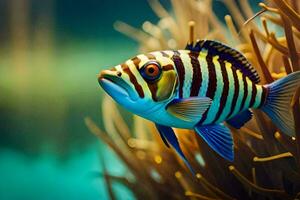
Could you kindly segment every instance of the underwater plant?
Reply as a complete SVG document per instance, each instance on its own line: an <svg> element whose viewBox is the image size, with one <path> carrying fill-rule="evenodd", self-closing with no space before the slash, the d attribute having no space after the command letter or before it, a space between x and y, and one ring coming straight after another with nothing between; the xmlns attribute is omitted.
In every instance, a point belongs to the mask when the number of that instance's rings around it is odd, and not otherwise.
<svg viewBox="0 0 300 200"><path fill-rule="evenodd" d="M105 131L101 130L89 117L85 121L90 130L110 147L121 159L128 168L130 176L116 176L103 171L103 176L107 183L110 198L115 199L111 184L111 182L117 181L127 186L135 195L137 199L292 199L300 198L300 107L299 98L300 90L298 89L291 103L295 125L296 137L289 137L281 133L271 121L260 110L255 110L253 119L240 129L230 127L234 140L235 158L233 162L226 161L214 152L201 138L197 137L195 132L190 130L175 129L175 133L179 140L181 148L197 174L195 178L173 150L165 147L153 124L136 116L133 116L133 125L126 124L116 106L108 96L104 98L102 108ZM245 21L255 15L246 0L240 0L238 8L233 0L222 0L232 15L225 16L226 27L219 21L212 9L212 2L208 0L195 1L191 0L184 1L178 0L172 0L173 14L168 13L157 0L150 0L150 5L160 18L156 25L146 21L140 31L122 22L116 22L116 29L132 37L140 42L141 52L169 49L183 49L188 41L193 41L194 38L218 40L241 51L257 70L261 78L261 84L270 83L300 69L299 51L300 25L299 4L297 0L292 1L272 0L267 5L263 3L258 4L265 12L259 16L260 22L249 21L244 27ZM186 28L189 23L190 29ZM190 23L191 19L195 23Z"/></svg>

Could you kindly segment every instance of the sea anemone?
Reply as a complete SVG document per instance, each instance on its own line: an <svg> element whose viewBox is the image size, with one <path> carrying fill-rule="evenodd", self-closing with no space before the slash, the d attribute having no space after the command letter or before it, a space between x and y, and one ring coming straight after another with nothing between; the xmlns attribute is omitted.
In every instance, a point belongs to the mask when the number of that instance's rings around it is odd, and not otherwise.
<svg viewBox="0 0 300 200"><path fill-rule="evenodd" d="M288 199L300 199L300 105L299 101L300 89L298 89L291 103L296 130L296 137L289 137L281 133L271 121L259 110L254 110L254 116L252 120L239 130L230 127L233 134L234 142L235 158L234 162L228 162L215 153L207 144L191 130L174 129L183 150L196 172L196 176L193 176L172 149L165 147L152 123L133 115L133 125L126 124L114 102L109 97L104 97L102 108L103 112L104 132L88 117L85 121L90 130L112 149L120 158L128 168L129 172L132 176L116 176L105 171L101 172L106 181L110 197L114 200L114 193L111 187L111 181L117 181L128 187L134 194L137 199ZM243 52L261 76L261 84L269 83L290 73L300 69L299 49L300 39L300 17L298 13L300 9L298 0L285 1L281 0L271 0L266 3L259 3L262 10L256 20L246 21L256 14L252 10L247 0L238 0L239 7L234 0L221 0L232 15L225 15L225 24L220 22L213 10L211 0L171 0L172 12L168 12L157 0L149 0L150 5L160 19L157 24L146 21L143 25L141 30L134 28L123 22L116 22L114 28L140 42L140 52L169 49L183 49L188 41L194 41L194 38L218 40Z"/></svg>

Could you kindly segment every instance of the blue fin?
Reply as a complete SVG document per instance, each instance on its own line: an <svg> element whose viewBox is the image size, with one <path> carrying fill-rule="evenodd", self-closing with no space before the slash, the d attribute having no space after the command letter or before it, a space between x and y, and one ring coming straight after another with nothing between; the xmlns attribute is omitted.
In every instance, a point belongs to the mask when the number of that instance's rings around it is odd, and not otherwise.
<svg viewBox="0 0 300 200"><path fill-rule="evenodd" d="M195 130L208 144L211 148L224 158L230 161L233 161L234 159L233 144L233 140L230 131L227 127L222 124L214 124L212 125L197 126L196 125Z"/></svg>
<svg viewBox="0 0 300 200"><path fill-rule="evenodd" d="M253 114L249 109L247 110L242 112L227 120L226 122L230 125L237 129L239 129L252 118Z"/></svg>
<svg viewBox="0 0 300 200"><path fill-rule="evenodd" d="M164 142L167 141L174 148L176 152L181 158L193 174L195 174L193 169L186 158L182 151L180 147L176 136L172 128L167 126L164 126L159 124L155 124L157 129L161 135Z"/></svg>
<svg viewBox="0 0 300 200"><path fill-rule="evenodd" d="M268 92L264 105L261 108L271 119L278 128L286 134L290 136L295 136L295 125L292 112L291 113L290 104L291 100L296 90L300 84L300 71L289 74L289 75L270 84L263 86L267 88Z"/></svg>
<svg viewBox="0 0 300 200"><path fill-rule="evenodd" d="M255 83L259 83L260 82L260 78L257 72L243 55L243 54L238 51L219 42L210 40L199 40L201 41L197 41L195 45L191 44L187 44L186 49L192 51L199 52L204 49L205 50L207 50L210 55L218 55L220 59L225 60L232 64L232 67L239 70L252 81Z"/></svg>
<svg viewBox="0 0 300 200"><path fill-rule="evenodd" d="M179 99L175 99L168 104L166 108L166 109L169 113L182 120L192 122L198 122L201 118L202 114L206 111L211 104L211 99L207 97L188 97L190 98Z"/></svg>
<svg viewBox="0 0 300 200"><path fill-rule="evenodd" d="M163 131L159 131L161 130L159 129L157 124L155 124L158 131L161 137L161 138L166 146L169 148L170 148L170 146L167 141L167 140L162 132Z"/></svg>

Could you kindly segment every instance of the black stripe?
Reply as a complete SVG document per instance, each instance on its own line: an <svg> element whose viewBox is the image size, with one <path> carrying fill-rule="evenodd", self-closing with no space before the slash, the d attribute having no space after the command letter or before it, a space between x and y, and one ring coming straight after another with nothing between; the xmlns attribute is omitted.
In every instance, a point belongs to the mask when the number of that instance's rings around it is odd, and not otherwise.
<svg viewBox="0 0 300 200"><path fill-rule="evenodd" d="M152 83L148 82L147 83L148 87L151 93L152 99L155 101L157 101L157 94L158 86L157 82Z"/></svg>
<svg viewBox="0 0 300 200"><path fill-rule="evenodd" d="M259 108L265 104L263 103L265 103L268 92L267 87L266 89L263 85L262 87L262 92L261 101L258 107Z"/></svg>
<svg viewBox="0 0 300 200"><path fill-rule="evenodd" d="M237 70L233 67L232 66L232 71L234 79L234 94L233 99L231 104L231 108L229 113L226 118L228 119L232 114L234 111L236 104L239 94L239 82L237 74Z"/></svg>
<svg viewBox="0 0 300 200"><path fill-rule="evenodd" d="M200 64L198 59L199 53L190 52L189 54L191 61L191 62L193 69L192 86L191 84L190 94L191 98L193 96L198 96L199 91L202 83L202 76L201 71Z"/></svg>
<svg viewBox="0 0 300 200"><path fill-rule="evenodd" d="M227 102L228 99L229 85L228 73L227 72L224 60L220 59L218 59L218 60L220 64L223 80L224 85L221 98L220 101L220 106L215 118L213 122L214 123L219 119Z"/></svg>
<svg viewBox="0 0 300 200"><path fill-rule="evenodd" d="M214 99L214 97L217 85L216 72L214 64L212 60L212 55L208 52L206 59L208 70L209 79L207 92L206 93L206 97L210 97L208 98ZM203 114L201 120L200 119L199 124L201 124L206 120L208 113L209 109L207 109Z"/></svg>
<svg viewBox="0 0 300 200"><path fill-rule="evenodd" d="M137 57L135 57L131 59L137 69L138 71L139 69L139 65L141 61L141 59Z"/></svg>
<svg viewBox="0 0 300 200"><path fill-rule="evenodd" d="M215 93L217 85L217 81L216 74L215 66L212 60L212 56L208 54L206 57L207 67L208 65L209 80L208 89L206 95L206 96L212 99L214 98Z"/></svg>
<svg viewBox="0 0 300 200"><path fill-rule="evenodd" d="M145 54L148 59L151 60L156 60L156 57L153 55L149 53L147 54Z"/></svg>
<svg viewBox="0 0 300 200"><path fill-rule="evenodd" d="M160 51L160 53L161 53L163 57L165 57L169 58L169 55L163 51Z"/></svg>
<svg viewBox="0 0 300 200"><path fill-rule="evenodd" d="M252 91L250 103L249 108L250 108L254 106L256 97L257 91L256 85L252 82Z"/></svg>
<svg viewBox="0 0 300 200"><path fill-rule="evenodd" d="M127 74L128 74L130 81L134 86L140 97L140 98L144 98L144 93L143 89L139 83L138 83L136 78L131 71L128 65L126 64L122 64L121 66L123 71Z"/></svg>
<svg viewBox="0 0 300 200"><path fill-rule="evenodd" d="M174 69L174 68L172 64L168 64L164 66L162 66L163 71L175 70Z"/></svg>
<svg viewBox="0 0 300 200"><path fill-rule="evenodd" d="M247 98L248 94L248 84L246 78L246 76L244 75L242 75L243 79L244 89L244 94L241 105L240 110L241 112L244 107L245 103L245 102Z"/></svg>
<svg viewBox="0 0 300 200"><path fill-rule="evenodd" d="M175 65L177 71L179 82L179 98L182 98L183 96L183 88L185 73L184 65L181 59L180 54L178 51L174 51L174 56L173 54L172 59Z"/></svg>

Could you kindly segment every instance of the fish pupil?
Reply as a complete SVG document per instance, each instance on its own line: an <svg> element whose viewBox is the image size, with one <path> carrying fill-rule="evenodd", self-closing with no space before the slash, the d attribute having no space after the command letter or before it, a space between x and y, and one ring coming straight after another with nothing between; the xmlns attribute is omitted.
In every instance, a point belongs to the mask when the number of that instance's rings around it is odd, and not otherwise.
<svg viewBox="0 0 300 200"><path fill-rule="evenodd" d="M151 67L149 68L148 69L148 73L153 74L155 70L153 69L155 68Z"/></svg>

